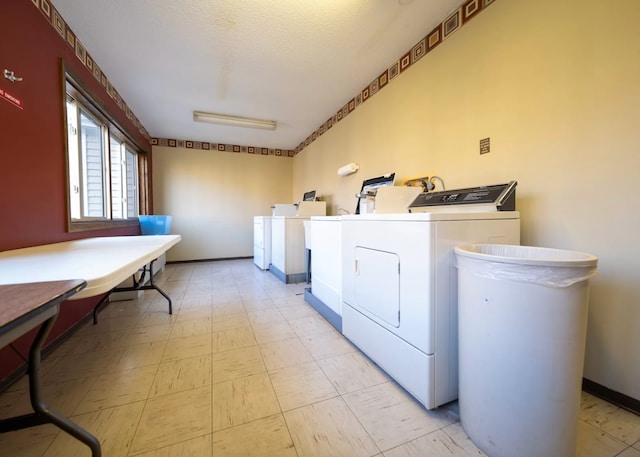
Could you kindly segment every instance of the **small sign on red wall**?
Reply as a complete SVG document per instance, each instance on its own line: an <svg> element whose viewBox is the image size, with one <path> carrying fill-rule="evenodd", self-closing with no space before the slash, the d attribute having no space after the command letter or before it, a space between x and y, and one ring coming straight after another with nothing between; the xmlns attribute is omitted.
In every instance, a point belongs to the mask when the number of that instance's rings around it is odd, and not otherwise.
<svg viewBox="0 0 640 457"><path fill-rule="evenodd" d="M1 88L0 89L0 98L1 98L21 109L23 109L23 104L22 100L15 96L9 93L5 90Z"/></svg>

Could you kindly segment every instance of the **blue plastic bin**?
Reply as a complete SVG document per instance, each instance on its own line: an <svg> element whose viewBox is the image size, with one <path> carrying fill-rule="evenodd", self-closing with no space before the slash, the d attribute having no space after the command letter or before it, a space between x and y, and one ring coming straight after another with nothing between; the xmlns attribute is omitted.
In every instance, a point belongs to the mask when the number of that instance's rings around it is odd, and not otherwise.
<svg viewBox="0 0 640 457"><path fill-rule="evenodd" d="M139 219L142 235L165 235L170 233L171 227L172 217L167 215L140 215Z"/></svg>

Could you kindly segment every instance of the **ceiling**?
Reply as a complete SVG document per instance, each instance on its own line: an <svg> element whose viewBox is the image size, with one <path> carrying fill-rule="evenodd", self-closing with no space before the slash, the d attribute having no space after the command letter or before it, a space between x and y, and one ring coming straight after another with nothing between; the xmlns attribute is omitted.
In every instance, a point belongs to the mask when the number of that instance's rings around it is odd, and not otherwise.
<svg viewBox="0 0 640 457"><path fill-rule="evenodd" d="M110 0L51 0L55 7L152 137L286 149L294 149L308 136L457 8L461 0ZM193 122L193 111L204 111L274 120L279 124L275 131L270 131Z"/></svg>

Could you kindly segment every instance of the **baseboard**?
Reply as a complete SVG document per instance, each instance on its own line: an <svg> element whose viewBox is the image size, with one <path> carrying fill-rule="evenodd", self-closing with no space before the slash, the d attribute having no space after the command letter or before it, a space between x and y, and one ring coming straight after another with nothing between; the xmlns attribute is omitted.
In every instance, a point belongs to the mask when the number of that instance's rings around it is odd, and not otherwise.
<svg viewBox="0 0 640 457"><path fill-rule="evenodd" d="M312 293L312 288L305 288L304 296L305 302L306 302L319 313L334 327L342 334L342 317L329 307Z"/></svg>
<svg viewBox="0 0 640 457"><path fill-rule="evenodd" d="M617 392L599 384L584 378L583 377L582 390L606 401L638 415L640 415L640 400L628 396L619 392Z"/></svg>
<svg viewBox="0 0 640 457"><path fill-rule="evenodd" d="M236 260L253 259L253 256L247 256L245 257L238 257L216 258L203 259L183 260L178 260L166 261L166 264L181 264L185 263L208 262L219 261Z"/></svg>
<svg viewBox="0 0 640 457"><path fill-rule="evenodd" d="M302 282L306 282L306 273L286 274L280 270L272 264L270 264L269 269L270 272L279 279L286 284L292 284Z"/></svg>

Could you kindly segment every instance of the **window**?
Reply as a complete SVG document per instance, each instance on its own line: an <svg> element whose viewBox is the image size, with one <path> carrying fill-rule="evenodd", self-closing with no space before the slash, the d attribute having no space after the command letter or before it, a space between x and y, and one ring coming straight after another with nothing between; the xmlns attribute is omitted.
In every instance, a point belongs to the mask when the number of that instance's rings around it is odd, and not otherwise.
<svg viewBox="0 0 640 457"><path fill-rule="evenodd" d="M66 96L67 145L69 230L74 231L109 227L137 223L137 217L141 208L146 210L148 204L140 198L141 194L146 199L147 192L140 190L140 183L146 184L146 157L129 138L78 86L70 75L66 74L65 92Z"/></svg>
<svg viewBox="0 0 640 457"><path fill-rule="evenodd" d="M124 219L138 216L138 168L137 153L130 148L125 141L112 134L110 138L111 174L111 204L112 218L117 219Z"/></svg>

